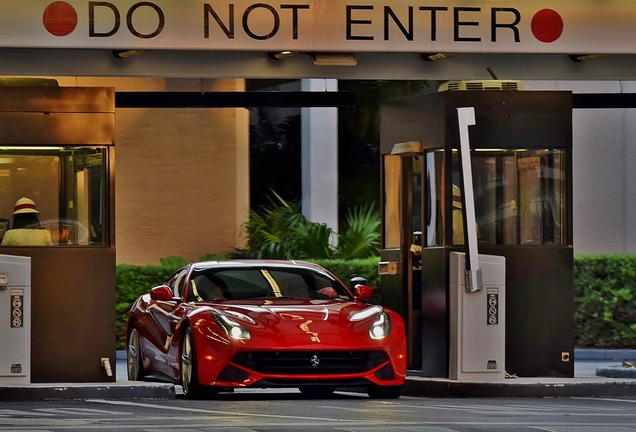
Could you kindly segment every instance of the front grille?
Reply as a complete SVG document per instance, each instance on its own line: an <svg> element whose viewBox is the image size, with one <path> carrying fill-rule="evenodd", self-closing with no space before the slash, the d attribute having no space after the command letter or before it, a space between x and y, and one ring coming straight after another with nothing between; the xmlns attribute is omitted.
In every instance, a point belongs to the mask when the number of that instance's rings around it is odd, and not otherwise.
<svg viewBox="0 0 636 432"><path fill-rule="evenodd" d="M379 366L387 361L387 356L384 351L372 350L345 350L341 351L255 351L238 353L233 357L232 362L245 368L264 374L293 375L324 374L340 374L363 373Z"/></svg>
<svg viewBox="0 0 636 432"><path fill-rule="evenodd" d="M324 380L306 379L302 379L265 379L257 381L252 387L268 388L275 387L283 388L288 387L296 387L305 385L322 386L347 387L361 387L373 385L368 379L330 379Z"/></svg>

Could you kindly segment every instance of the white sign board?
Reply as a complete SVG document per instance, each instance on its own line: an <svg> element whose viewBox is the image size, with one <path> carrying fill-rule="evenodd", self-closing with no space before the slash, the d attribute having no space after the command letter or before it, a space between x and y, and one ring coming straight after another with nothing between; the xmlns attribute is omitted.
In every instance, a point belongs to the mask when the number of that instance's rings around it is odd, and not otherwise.
<svg viewBox="0 0 636 432"><path fill-rule="evenodd" d="M122 0L100 1L0 0L0 47L139 49L219 50L330 52L494 53L636 54L636 0L563 0L558 2L498 0L469 1L393 0L288 0L281 2L245 0L164 0L144 1Z"/></svg>

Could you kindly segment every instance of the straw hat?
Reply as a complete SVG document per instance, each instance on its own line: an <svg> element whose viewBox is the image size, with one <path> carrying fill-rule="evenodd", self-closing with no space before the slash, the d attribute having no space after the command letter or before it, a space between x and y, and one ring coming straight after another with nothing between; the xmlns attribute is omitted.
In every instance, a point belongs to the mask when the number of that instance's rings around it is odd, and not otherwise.
<svg viewBox="0 0 636 432"><path fill-rule="evenodd" d="M39 213L36 208L34 201L25 197L23 197L16 201L13 214L30 213Z"/></svg>

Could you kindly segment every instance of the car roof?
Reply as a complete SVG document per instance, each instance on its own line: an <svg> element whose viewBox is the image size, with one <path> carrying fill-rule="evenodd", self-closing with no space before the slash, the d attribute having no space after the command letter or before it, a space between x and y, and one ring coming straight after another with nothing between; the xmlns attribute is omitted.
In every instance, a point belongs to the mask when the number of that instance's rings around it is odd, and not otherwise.
<svg viewBox="0 0 636 432"><path fill-rule="evenodd" d="M283 260L261 259L238 259L236 260L220 260L200 261L191 263L190 266L195 270L203 270L224 267L238 268L261 267L267 266L272 267L303 268L308 268L324 272L326 271L326 269L314 263L300 260Z"/></svg>

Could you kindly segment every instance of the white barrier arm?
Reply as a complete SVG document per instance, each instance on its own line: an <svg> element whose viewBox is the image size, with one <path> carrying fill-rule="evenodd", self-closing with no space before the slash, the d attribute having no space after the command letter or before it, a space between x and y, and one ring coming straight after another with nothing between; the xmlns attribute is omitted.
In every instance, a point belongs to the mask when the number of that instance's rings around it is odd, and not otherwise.
<svg viewBox="0 0 636 432"><path fill-rule="evenodd" d="M463 204L466 235L465 237L466 247L466 290L470 292L481 291L483 288L482 276L479 261L477 243L477 230L474 199L474 195L470 149L469 134L468 127L476 124L475 117L474 107L457 108L460 139L460 156L462 168L464 205Z"/></svg>

